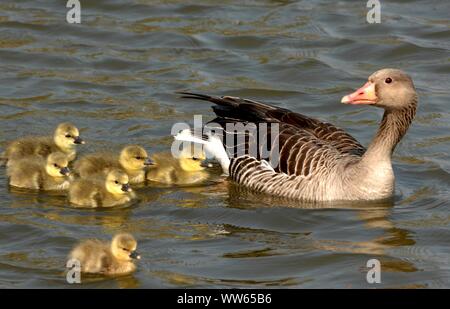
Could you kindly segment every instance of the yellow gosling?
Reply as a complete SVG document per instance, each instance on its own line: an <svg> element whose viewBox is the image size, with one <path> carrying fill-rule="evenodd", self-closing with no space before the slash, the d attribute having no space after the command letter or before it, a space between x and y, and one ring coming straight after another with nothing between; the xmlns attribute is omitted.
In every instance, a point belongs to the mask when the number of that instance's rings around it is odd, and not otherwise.
<svg viewBox="0 0 450 309"><path fill-rule="evenodd" d="M121 275L130 273L135 271L136 267L134 263L135 260L140 259L140 255L136 252L137 242L132 235L125 233L121 233L114 236L111 242L104 242L96 239L83 241L75 247L69 254L69 258L79 262L83 273L87 273L109 275Z"/></svg>
<svg viewBox="0 0 450 309"><path fill-rule="evenodd" d="M41 190L67 190L69 186L69 179L70 171L68 167L69 161L66 155L60 152L50 153L46 160L45 160L38 156L31 156L17 160L11 161L7 169L7 174L9 178L9 183L11 186L30 189Z"/></svg>
<svg viewBox="0 0 450 309"><path fill-rule="evenodd" d="M112 169L121 169L128 174L130 184L135 184L145 182L145 171L146 167L153 164L153 162L148 156L147 152L142 147L135 145L124 147L119 156L106 153L99 153L88 155L75 162L74 170L81 178L89 178L101 175L105 175Z"/></svg>
<svg viewBox="0 0 450 309"><path fill-rule="evenodd" d="M111 207L125 204L133 200L136 196L129 184L129 179L127 174L120 170L114 169L107 173L107 177L87 179L81 178L71 183L69 190L69 201L76 206L89 207Z"/></svg>
<svg viewBox="0 0 450 309"><path fill-rule="evenodd" d="M174 158L171 154L155 154L154 157L155 165L150 167L146 175L147 180L166 184L181 185L186 185L200 183L204 181L209 177L209 173L205 169L203 162L206 158L204 152L202 151L198 154L193 153L190 148L186 148L181 151L178 158Z"/></svg>
<svg viewBox="0 0 450 309"><path fill-rule="evenodd" d="M9 165L9 160L12 159L17 160L29 156L36 155L45 158L51 153L59 151L67 155L68 161L73 161L76 157L76 145L80 144L84 144L84 141L80 138L78 129L73 125L69 123L60 123L54 133L53 137L39 136L31 136L18 139L10 143L6 149L5 153L2 156L3 160L7 161L7 165Z"/></svg>

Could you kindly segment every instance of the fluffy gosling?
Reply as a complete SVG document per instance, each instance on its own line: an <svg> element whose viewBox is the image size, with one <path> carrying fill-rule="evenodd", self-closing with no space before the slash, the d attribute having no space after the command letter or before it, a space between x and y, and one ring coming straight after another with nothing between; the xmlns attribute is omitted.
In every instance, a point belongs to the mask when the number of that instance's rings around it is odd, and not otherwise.
<svg viewBox="0 0 450 309"><path fill-rule="evenodd" d="M137 242L131 234L121 233L114 236L111 242L105 242L98 240L86 240L75 246L69 255L69 259L74 259L80 262L81 271L85 273L89 273L109 275L116 275L127 274L135 271L136 267L134 263L135 260L140 259L140 255L136 252Z"/></svg>
<svg viewBox="0 0 450 309"><path fill-rule="evenodd" d="M107 177L87 179L81 178L71 183L69 190L69 201L75 205L85 207L111 207L121 205L129 202L136 197L129 184L129 179L126 173L118 169L114 169L107 173Z"/></svg>
<svg viewBox="0 0 450 309"><path fill-rule="evenodd" d="M89 178L101 175L105 175L112 169L122 169L127 173L131 184L135 184L145 182L145 171L146 167L152 165L153 161L149 157L146 151L142 147L135 145L131 145L122 149L119 156L112 155L107 153L99 153L88 155L75 162L74 170L81 178Z"/></svg>
<svg viewBox="0 0 450 309"><path fill-rule="evenodd" d="M38 156L32 156L12 161L7 169L7 173L10 185L16 187L39 190L64 190L68 189L70 183L69 181L70 171L68 167L69 161L66 155L60 152L54 152L49 155L46 160L45 160Z"/></svg>
<svg viewBox="0 0 450 309"><path fill-rule="evenodd" d="M205 153L202 151L195 155L190 148L184 148L179 155L178 158L174 158L171 154L155 154L154 157L155 165L149 168L146 176L147 180L166 184L181 185L187 185L199 183L204 181L209 177L209 173L205 169L203 162L206 158Z"/></svg>
<svg viewBox="0 0 450 309"><path fill-rule="evenodd" d="M76 157L76 150L75 146L79 144L84 144L84 141L80 138L78 129L73 125L69 123L60 123L57 127L54 133L53 137L41 136L32 136L21 138L11 142L6 149L6 151L2 154L2 158L8 166L10 160L15 160L34 155L40 156L45 159L50 154L58 151L66 154L69 161L73 161Z"/></svg>

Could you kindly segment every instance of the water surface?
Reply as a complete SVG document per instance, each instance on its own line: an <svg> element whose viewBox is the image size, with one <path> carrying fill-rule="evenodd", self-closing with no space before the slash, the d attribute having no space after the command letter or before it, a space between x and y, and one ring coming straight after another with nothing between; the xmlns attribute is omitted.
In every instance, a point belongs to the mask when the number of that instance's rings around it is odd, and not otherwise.
<svg viewBox="0 0 450 309"><path fill-rule="evenodd" d="M77 125L88 143L81 150L81 154L102 150L117 151L129 143L141 144L151 152L167 151L171 144L170 130L174 122L192 122L195 114L204 115L204 121L214 118L209 103L179 100L173 92L183 90L241 96L257 99L329 121L346 129L366 146L377 128L382 111L373 108L348 106L339 103L341 96L362 85L370 73L384 67L398 67L411 74L421 98L417 119L395 152L396 196L392 202L327 205L326 209L298 203L288 205L243 191L226 182L183 188L152 187L139 189L140 201L130 207L108 210L70 209L64 196L8 190L4 169L0 169L0 287L68 287L63 272L67 253L80 239L92 237L107 239L119 231L132 232L138 240L142 259L135 274L119 278L84 277L82 287L100 288L123 287L151 288L162 287L225 287L368 288L365 264L371 258L380 259L382 266L382 287L450 288L450 203L449 124L450 80L450 24L448 20L449 5L448 1L382 1L382 24L367 24L365 1L186 1L114 0L82 1L82 22L79 26L66 23L65 1L9 0L0 2L0 149L10 140L28 134L51 134L58 122L71 121Z"/></svg>

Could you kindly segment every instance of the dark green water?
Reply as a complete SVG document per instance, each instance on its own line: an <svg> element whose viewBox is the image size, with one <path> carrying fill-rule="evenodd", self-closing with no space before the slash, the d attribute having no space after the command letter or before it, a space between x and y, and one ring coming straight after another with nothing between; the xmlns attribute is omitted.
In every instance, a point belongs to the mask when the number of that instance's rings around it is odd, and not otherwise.
<svg viewBox="0 0 450 309"><path fill-rule="evenodd" d="M381 24L366 23L366 1L218 1L82 0L82 22L79 26L66 23L65 1L2 1L0 7L0 147L16 137L32 134L50 134L58 122L71 121L78 126L87 142L81 153L105 150L116 151L128 143L142 144L150 152L168 150L171 144L170 129L174 122L192 122L194 114L203 114L206 121L213 117L209 104L178 99L173 93L180 90L194 90L214 94L236 95L258 99L326 120L345 128L367 146L376 129L382 111L373 108L345 106L339 103L341 96L362 85L370 73L384 67L398 67L412 75L420 96L420 107L416 120L394 155L397 190L394 202L381 204L331 205L325 209L311 209L299 203L290 207L252 195L245 194L223 183L191 188L147 188L138 190L142 200L132 207L103 211L71 209L63 197L8 191L4 168L0 170L0 287L68 287L63 273L66 255L78 240L91 237L108 239L118 231L131 231L139 241L139 250L143 257L135 274L119 278L86 278L81 287L101 288L112 287L302 287L363 288L374 287L366 282L365 263L372 258L380 259L382 267L382 283L376 287L450 287L450 166L449 162L450 44L449 1L382 1Z"/></svg>

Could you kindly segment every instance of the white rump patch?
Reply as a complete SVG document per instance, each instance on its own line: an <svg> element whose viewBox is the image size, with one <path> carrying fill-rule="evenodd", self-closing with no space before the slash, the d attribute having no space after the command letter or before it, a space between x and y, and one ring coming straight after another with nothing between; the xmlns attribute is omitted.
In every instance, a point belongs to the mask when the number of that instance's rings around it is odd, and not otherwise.
<svg viewBox="0 0 450 309"><path fill-rule="evenodd" d="M268 169L274 172L275 172L272 166L265 160L261 160L261 166L266 169Z"/></svg>

